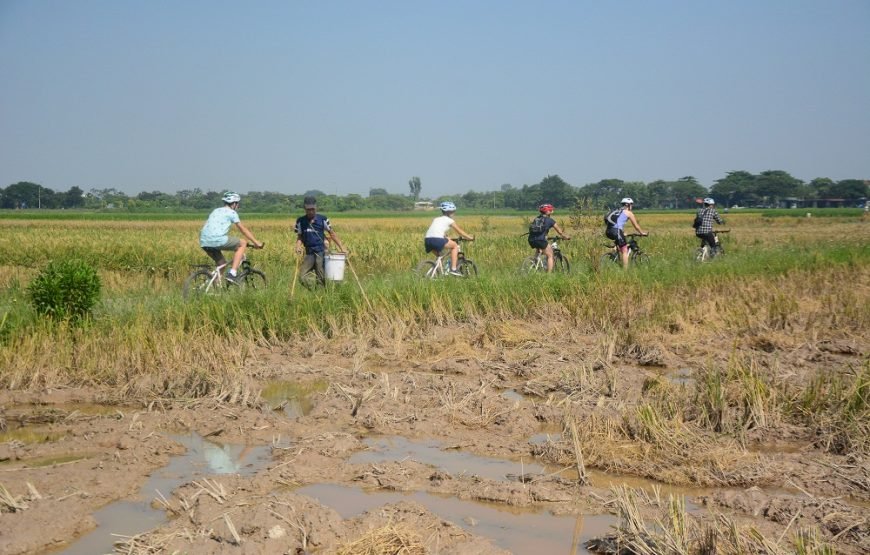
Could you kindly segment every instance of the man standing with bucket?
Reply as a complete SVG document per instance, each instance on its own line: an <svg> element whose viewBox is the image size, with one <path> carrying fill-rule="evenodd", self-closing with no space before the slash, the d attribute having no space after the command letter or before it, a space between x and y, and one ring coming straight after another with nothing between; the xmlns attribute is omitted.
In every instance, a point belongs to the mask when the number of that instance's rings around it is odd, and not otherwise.
<svg viewBox="0 0 870 555"><path fill-rule="evenodd" d="M305 277L313 271L316 275L317 283L325 285L324 258L326 247L326 235L337 248L339 252L346 252L340 240L333 230L327 217L317 213L317 207L316 198L308 195L304 200L305 215L296 219L295 230L297 235L296 250L297 254L302 254L304 246L305 255L299 271L303 284L307 283Z"/></svg>

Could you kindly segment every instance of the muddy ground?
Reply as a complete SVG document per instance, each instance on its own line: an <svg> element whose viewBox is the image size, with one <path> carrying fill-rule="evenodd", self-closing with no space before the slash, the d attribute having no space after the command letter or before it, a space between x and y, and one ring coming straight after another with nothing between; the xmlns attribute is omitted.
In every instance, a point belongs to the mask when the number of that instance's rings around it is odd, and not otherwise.
<svg viewBox="0 0 870 555"><path fill-rule="evenodd" d="M822 449L814 431L773 421L753 428L740 438L720 438L697 449L722 449L730 455L700 471L687 462L591 455L586 465L592 483L579 485L566 415L575 415L583 434L589 414L607 418L637 404L650 383L664 383L689 393L697 368L727 361L734 340L715 338L621 352L602 338L517 323L444 329L424 338L338 341L263 347L249 357L247 371L261 388L274 390L276 380L287 385L284 405L280 394L243 405L218 404L207 400L158 400L130 402L104 390L73 388L34 392L0 391L6 442L0 445L0 553L75 552L75 541L98 526L93 513L122 499L136 499L147 478L186 451L182 438L193 432L213 445L259 448L259 460L228 448L229 468L203 466L196 477L171 491L146 492L144 502L162 515L155 528L116 538L118 553L359 553L372 545L406 547L408 553L585 552L582 543L615 525L612 483L683 495L694 519L715 521L720 514L775 539L799 528L813 527L842 554L870 552L870 461L854 454L834 455ZM769 371L797 378L822 369L837 371L866 363L868 345L863 340L771 346L752 337L736 348L751 354ZM533 534L569 523L568 540L558 545Z"/></svg>

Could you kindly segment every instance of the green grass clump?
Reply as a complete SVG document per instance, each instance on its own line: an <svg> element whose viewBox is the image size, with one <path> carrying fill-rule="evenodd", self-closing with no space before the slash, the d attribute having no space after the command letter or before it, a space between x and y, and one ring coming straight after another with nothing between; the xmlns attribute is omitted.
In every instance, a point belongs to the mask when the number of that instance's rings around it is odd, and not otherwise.
<svg viewBox="0 0 870 555"><path fill-rule="evenodd" d="M89 315L99 298L101 286L100 278L92 266L77 258L51 262L28 286L28 297L37 313L58 320L78 321Z"/></svg>

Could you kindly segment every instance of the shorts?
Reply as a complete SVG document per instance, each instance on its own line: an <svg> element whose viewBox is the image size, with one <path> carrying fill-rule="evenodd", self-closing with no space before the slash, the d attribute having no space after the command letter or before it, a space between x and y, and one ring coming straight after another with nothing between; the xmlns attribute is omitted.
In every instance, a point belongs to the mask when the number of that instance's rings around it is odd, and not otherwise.
<svg viewBox="0 0 870 555"><path fill-rule="evenodd" d="M533 248L538 249L546 249L549 244L546 238L531 238L531 236L528 240L528 244Z"/></svg>
<svg viewBox="0 0 870 555"><path fill-rule="evenodd" d="M619 229L615 227L609 227L606 231L606 236L615 242L619 248L625 247L627 243L623 230Z"/></svg>
<svg viewBox="0 0 870 555"><path fill-rule="evenodd" d="M235 237L229 237L225 243L218 247L201 247L211 259L217 264L227 263L221 251L228 250L235 251L240 246L241 242L239 238Z"/></svg>
<svg viewBox="0 0 870 555"><path fill-rule="evenodd" d="M448 238L426 237L424 241L425 251L427 253L431 252L440 253L444 248L448 241Z"/></svg>

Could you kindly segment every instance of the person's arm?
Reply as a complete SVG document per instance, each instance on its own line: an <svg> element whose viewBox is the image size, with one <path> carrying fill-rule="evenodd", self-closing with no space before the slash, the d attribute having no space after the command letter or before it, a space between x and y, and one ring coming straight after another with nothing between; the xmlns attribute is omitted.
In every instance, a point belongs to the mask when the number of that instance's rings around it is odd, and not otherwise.
<svg viewBox="0 0 870 555"><path fill-rule="evenodd" d="M453 228L462 238L467 240L472 241L474 240L474 236L468 234L463 230L462 230L455 222L451 224L451 228Z"/></svg>
<svg viewBox="0 0 870 555"><path fill-rule="evenodd" d="M724 221L720 216L717 211L714 210L713 215L714 218L717 223L721 225L724 225L725 222Z"/></svg>
<svg viewBox="0 0 870 555"><path fill-rule="evenodd" d="M632 224L636 231L642 235L647 235L647 233L642 230L637 222L636 218L632 211L628 211L627 217Z"/></svg>
<svg viewBox="0 0 870 555"><path fill-rule="evenodd" d="M559 225L554 223L553 228L561 238L566 240L570 240L570 236L565 235L559 226Z"/></svg>
<svg viewBox="0 0 870 555"><path fill-rule="evenodd" d="M346 251L336 233L332 229L328 229L328 234L330 238L337 246L340 252L345 253Z"/></svg>
<svg viewBox="0 0 870 555"><path fill-rule="evenodd" d="M247 227L242 224L241 222L237 222L236 225L239 230L244 236L245 238L253 244L255 248L262 248L263 244L257 240Z"/></svg>

